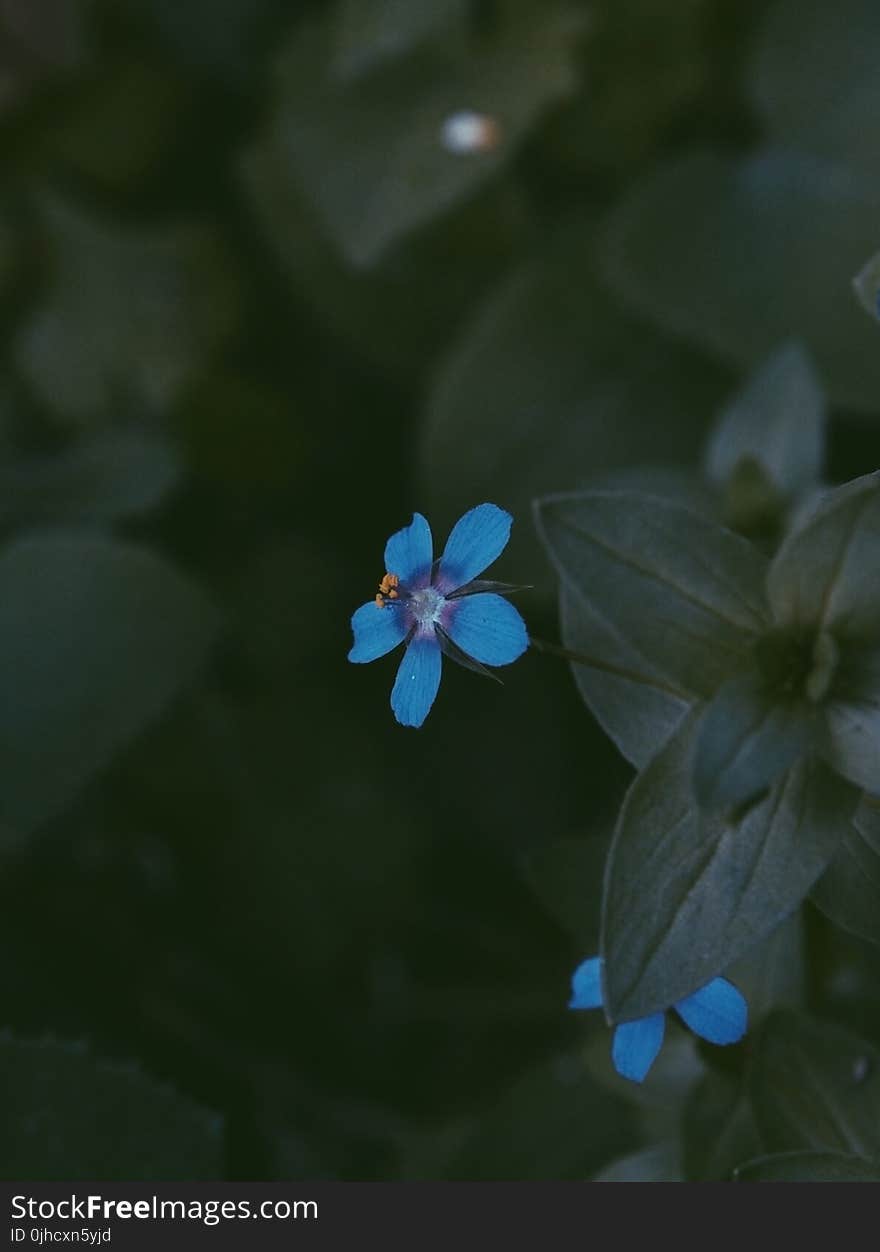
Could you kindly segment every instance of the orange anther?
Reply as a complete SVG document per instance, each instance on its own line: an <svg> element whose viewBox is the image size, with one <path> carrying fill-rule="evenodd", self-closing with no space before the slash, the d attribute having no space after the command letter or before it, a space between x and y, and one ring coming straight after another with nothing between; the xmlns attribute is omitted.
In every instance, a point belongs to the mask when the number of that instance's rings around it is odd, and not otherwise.
<svg viewBox="0 0 880 1252"><path fill-rule="evenodd" d="M379 584L379 591L375 598L375 602L378 607L384 607L388 600L393 600L400 597L396 589L399 585L399 578L396 574L390 573L386 573Z"/></svg>
<svg viewBox="0 0 880 1252"><path fill-rule="evenodd" d="M388 595L391 591L399 585L399 578L396 574L390 573L386 573L380 583L378 588L383 595Z"/></svg>

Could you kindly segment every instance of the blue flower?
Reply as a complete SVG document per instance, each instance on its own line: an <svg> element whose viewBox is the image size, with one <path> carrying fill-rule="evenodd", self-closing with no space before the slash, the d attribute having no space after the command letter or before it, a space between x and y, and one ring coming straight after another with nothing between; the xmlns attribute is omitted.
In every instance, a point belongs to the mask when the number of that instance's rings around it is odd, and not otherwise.
<svg viewBox="0 0 880 1252"><path fill-rule="evenodd" d="M716 977L700 989L674 1004L674 1009L691 1030L705 1040L720 1045L736 1044L744 1035L747 1028L747 1005L743 996L733 984L721 977ZM612 1045L612 1060L617 1073L635 1082L643 1081L660 1051L665 1033L665 1012L659 1012L649 1016L620 1024L615 1028ZM572 980L572 996L568 1007L572 1009L589 1009L602 1007L601 960L595 957L586 960L575 970Z"/></svg>
<svg viewBox="0 0 880 1252"><path fill-rule="evenodd" d="M422 725L436 697L441 675L441 651L464 666L486 674L485 666L502 666L514 661L528 648L528 634L519 612L499 593L515 590L509 585L477 580L477 576L499 556L508 542L512 517L494 504L484 503L464 514L453 527L440 560L434 563L432 537L428 521L416 512L410 525L393 534L385 546L385 573L375 599L357 609L351 620L355 640L347 659L364 664L383 656L403 641L407 646L391 694L391 705L398 723L415 728Z"/></svg>

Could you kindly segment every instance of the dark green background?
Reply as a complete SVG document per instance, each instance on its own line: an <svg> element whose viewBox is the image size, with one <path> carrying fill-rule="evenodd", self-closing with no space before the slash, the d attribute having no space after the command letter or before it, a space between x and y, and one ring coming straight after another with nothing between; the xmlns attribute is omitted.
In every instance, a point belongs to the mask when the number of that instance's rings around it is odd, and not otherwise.
<svg viewBox="0 0 880 1252"><path fill-rule="evenodd" d="M135 715L46 816L0 829L1 1047L19 1093L3 1147L3 1172L41 1177L580 1178L651 1137L665 1110L631 1105L600 1075L609 1036L597 1019L591 1069L580 1062L585 1023L565 1012L571 968L595 949L603 848L630 771L583 707L564 663L530 653L497 686L447 664L437 704L420 732L397 727L387 704L396 660L349 666L349 614L376 590L385 539L418 509L430 516L438 546L462 510L487 498L515 513L511 544L497 571L534 586L517 600L534 635L556 638L554 577L534 538L530 498L652 462L696 466L713 416L751 363L789 334L806 335L835 405L828 476L835 481L875 467L880 440L869 384L821 330L827 283L880 359L880 339L846 287L854 271L829 267L800 293L810 238L788 295L770 302L737 252L717 288L719 332L700 333L700 300L673 290L606 225L623 201L648 251L655 212L637 199L653 172L699 145L733 162L774 136L748 68L769 7L761 0L596 0L553 35L554 5L412 3L425 20L409 48L387 50L369 29L343 27L342 5L281 0L2 0L0 11L0 514L5 539L102 533L148 549L202 590L218 613L213 641L189 655L159 586L143 592L149 613L169 624L173 679L155 707ZM55 618L57 649L74 674L119 651L108 698L130 713L141 652L113 635L118 605L109 592L90 606L73 643L64 609ZM490 78L488 104L506 127L499 152L455 158L441 152L430 108L417 126L425 82L465 109ZM18 677L6 666L2 732L27 760L2 767L54 785L94 731L89 717L17 740ZM815 989L864 1022L864 951L811 914ZM576 885L554 876L553 845L577 838L585 868ZM686 178L669 192L674 212L703 214ZM836 205L840 184L819 170L811 186ZM387 151L401 154L379 195L372 183ZM787 317L787 298L813 309L809 327ZM186 1099L156 1105L154 1077ZM739 333L750 302L761 332ZM190 1111L187 1099L222 1117L222 1125ZM480 67L505 44L493 77Z"/></svg>

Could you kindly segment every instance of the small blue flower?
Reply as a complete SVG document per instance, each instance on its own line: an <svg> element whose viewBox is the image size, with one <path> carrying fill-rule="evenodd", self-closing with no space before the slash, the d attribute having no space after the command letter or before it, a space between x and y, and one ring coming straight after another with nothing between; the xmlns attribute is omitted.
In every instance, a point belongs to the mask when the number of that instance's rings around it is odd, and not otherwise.
<svg viewBox="0 0 880 1252"><path fill-rule="evenodd" d="M383 656L403 641L407 646L391 693L391 705L398 723L416 728L423 724L436 696L441 676L441 651L466 667L488 674L484 666L503 666L516 660L528 648L528 637L522 617L501 594L516 589L506 584L477 580L477 576L496 560L508 542L512 517L494 504L484 503L465 513L453 527L439 562L433 560L433 543L429 523L417 512L411 524L392 535L385 547L385 573L374 600L358 608L351 620L355 640L347 659L364 664Z"/></svg>
<svg viewBox="0 0 880 1252"><path fill-rule="evenodd" d="M745 999L734 985L722 977L716 977L700 989L674 1004L674 1009L691 1030L705 1040L718 1045L737 1043L746 1033L748 1009ZM646 1017L623 1023L615 1027L612 1045L612 1061L619 1075L636 1082L643 1081L660 1051L665 1033L665 1012L659 1012ZM602 1007L601 958L595 957L586 960L575 970L572 980L572 996L568 1007L572 1009L590 1009Z"/></svg>

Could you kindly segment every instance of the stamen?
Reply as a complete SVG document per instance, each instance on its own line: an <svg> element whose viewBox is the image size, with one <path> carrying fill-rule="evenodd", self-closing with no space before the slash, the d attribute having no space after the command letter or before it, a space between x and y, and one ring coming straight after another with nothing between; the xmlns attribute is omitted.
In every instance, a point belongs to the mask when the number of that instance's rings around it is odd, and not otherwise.
<svg viewBox="0 0 880 1252"><path fill-rule="evenodd" d="M393 573L386 573L383 577L379 585L379 591L375 598L375 602L378 607L384 607L389 600L394 600L399 598L399 594L397 590L399 583L399 576Z"/></svg>

